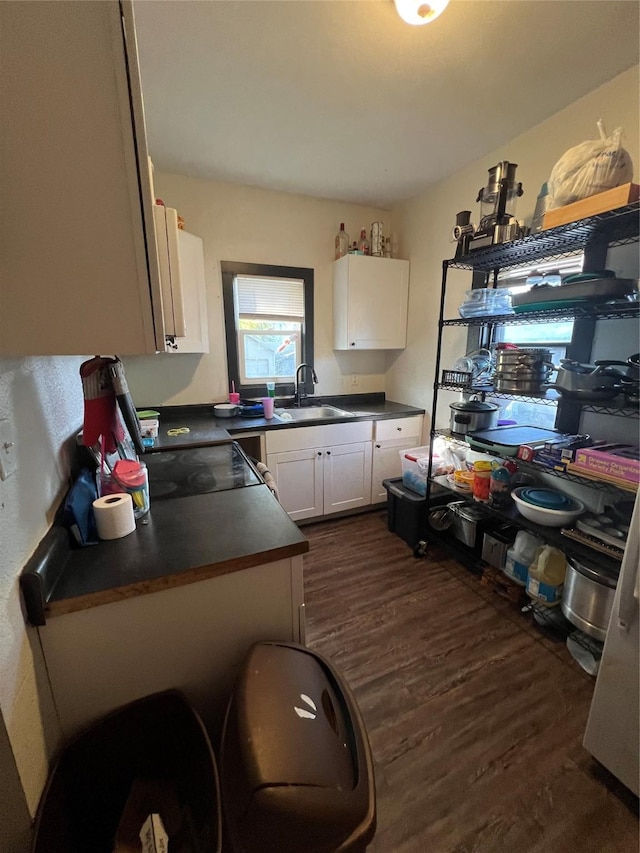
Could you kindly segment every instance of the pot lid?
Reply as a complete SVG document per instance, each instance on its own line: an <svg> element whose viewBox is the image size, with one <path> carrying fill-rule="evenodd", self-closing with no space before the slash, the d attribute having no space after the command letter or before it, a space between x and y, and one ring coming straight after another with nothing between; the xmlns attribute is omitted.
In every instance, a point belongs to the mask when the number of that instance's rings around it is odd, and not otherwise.
<svg viewBox="0 0 640 853"><path fill-rule="evenodd" d="M597 565L583 558L578 559L570 554L567 559L570 566L576 571L589 579L602 584L612 589L616 588L619 576L619 570L602 565Z"/></svg>
<svg viewBox="0 0 640 853"><path fill-rule="evenodd" d="M478 413L483 412L493 412L498 410L499 406L495 404L476 400L472 400L468 401L459 401L450 404L450 408L455 410L469 412L474 412Z"/></svg>

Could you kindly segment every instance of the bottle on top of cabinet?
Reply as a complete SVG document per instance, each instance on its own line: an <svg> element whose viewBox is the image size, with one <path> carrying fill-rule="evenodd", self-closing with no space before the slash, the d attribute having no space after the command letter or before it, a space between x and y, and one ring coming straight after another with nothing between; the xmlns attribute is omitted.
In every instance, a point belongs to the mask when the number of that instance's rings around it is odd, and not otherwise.
<svg viewBox="0 0 640 853"><path fill-rule="evenodd" d="M340 223L339 231L335 237L335 258L336 260L346 255L349 251L349 236L345 229L344 223Z"/></svg>
<svg viewBox="0 0 640 853"><path fill-rule="evenodd" d="M364 255L370 255L370 246L369 242L367 238L367 233L366 228L362 228L360 234L360 238L358 242L358 253Z"/></svg>

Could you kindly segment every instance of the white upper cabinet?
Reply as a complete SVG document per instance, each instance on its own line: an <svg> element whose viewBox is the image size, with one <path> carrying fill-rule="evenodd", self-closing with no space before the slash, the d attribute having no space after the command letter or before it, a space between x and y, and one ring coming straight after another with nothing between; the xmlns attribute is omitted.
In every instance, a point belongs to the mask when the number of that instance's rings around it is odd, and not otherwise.
<svg viewBox="0 0 640 853"><path fill-rule="evenodd" d="M340 350L403 349L406 345L407 307L408 303L409 262L404 260L354 255L346 255L333 263L334 339L334 349Z"/></svg>
<svg viewBox="0 0 640 853"><path fill-rule="evenodd" d="M183 353L209 353L209 341L203 242L201 238L182 230L177 230L177 245L180 274L182 285L182 293L183 321L182 334L168 340L167 348L170 352Z"/></svg>
<svg viewBox="0 0 640 853"><path fill-rule="evenodd" d="M166 348L153 209L134 26L131 4L97 0L93 2L0 3L0 46L3 64L1 158L2 209L1 213L0 352L13 355L117 353L122 354L152 353Z"/></svg>

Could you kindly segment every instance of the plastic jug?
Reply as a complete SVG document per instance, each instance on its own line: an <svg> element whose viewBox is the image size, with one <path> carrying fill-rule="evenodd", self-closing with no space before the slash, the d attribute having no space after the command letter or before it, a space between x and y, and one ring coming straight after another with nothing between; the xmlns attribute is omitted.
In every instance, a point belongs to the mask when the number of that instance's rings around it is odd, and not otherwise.
<svg viewBox="0 0 640 853"><path fill-rule="evenodd" d="M564 554L558 549L549 545L545 545L536 551L534 558L529 568L529 574L527 584L527 594L533 599L547 606L554 606L560 603L566 572L566 559Z"/></svg>
<svg viewBox="0 0 640 853"><path fill-rule="evenodd" d="M533 561L537 551L544 546L544 542L540 539L527 531L519 531L516 536L514 543L507 551L506 560L503 570L509 577L521 586L526 586L528 577L529 567Z"/></svg>

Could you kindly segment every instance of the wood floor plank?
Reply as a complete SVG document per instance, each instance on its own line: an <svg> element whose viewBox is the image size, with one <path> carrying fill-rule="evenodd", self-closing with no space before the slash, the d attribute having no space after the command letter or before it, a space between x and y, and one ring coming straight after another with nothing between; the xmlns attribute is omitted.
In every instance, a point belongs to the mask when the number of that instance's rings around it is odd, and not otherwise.
<svg viewBox="0 0 640 853"><path fill-rule="evenodd" d="M376 767L378 829L370 853L575 853L626 853L639 848L637 800L592 760L581 745L594 683L567 654L564 644L545 636L530 618L479 584L479 580L441 551L416 561L407 545L388 531L384 511L305 526L312 550L304 557L308 645L329 657L352 686L365 720Z"/></svg>

